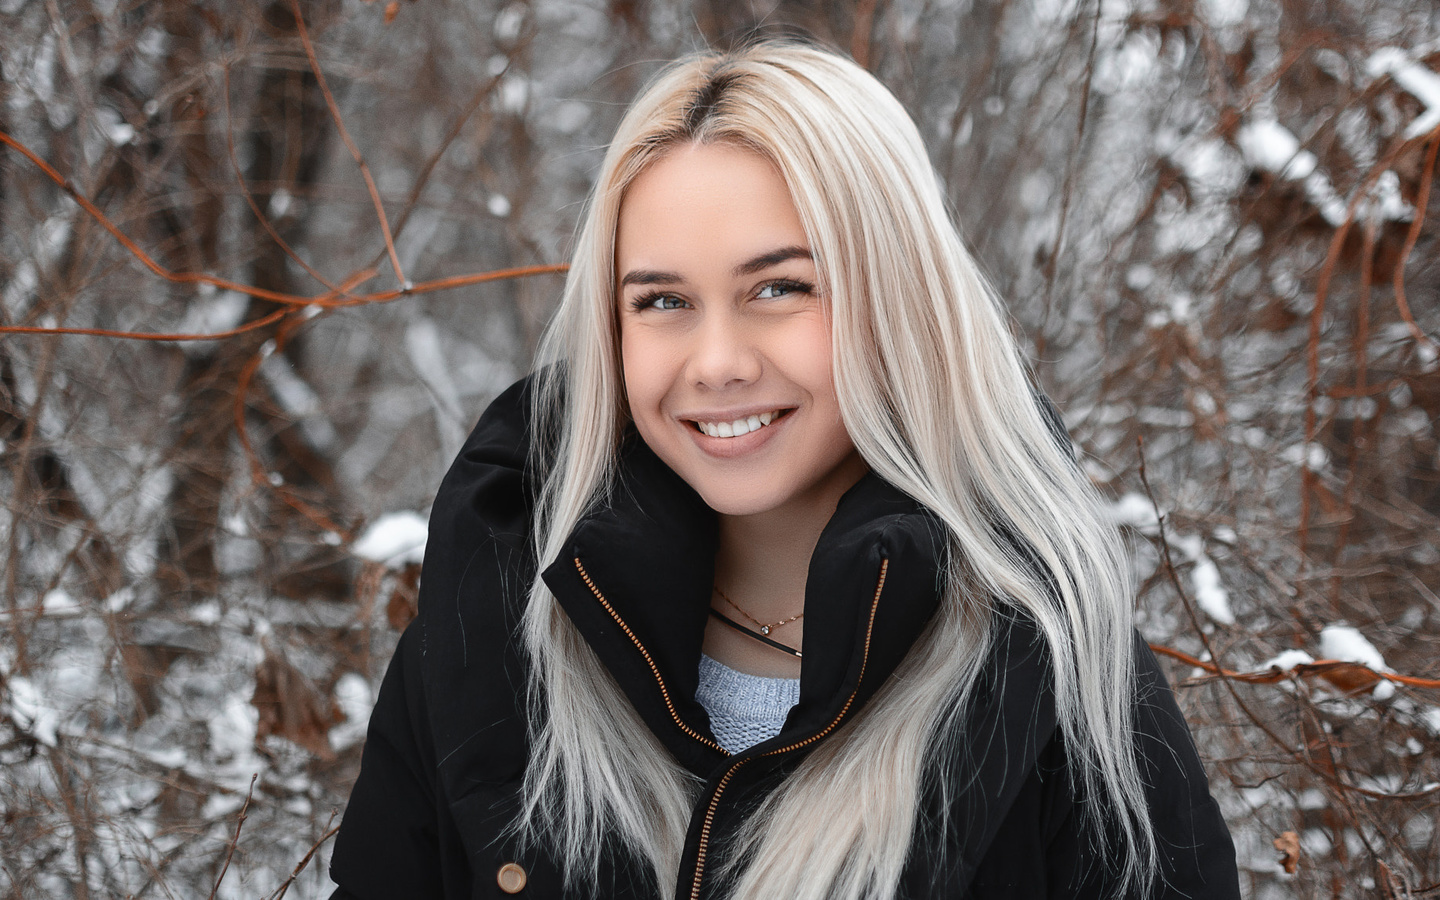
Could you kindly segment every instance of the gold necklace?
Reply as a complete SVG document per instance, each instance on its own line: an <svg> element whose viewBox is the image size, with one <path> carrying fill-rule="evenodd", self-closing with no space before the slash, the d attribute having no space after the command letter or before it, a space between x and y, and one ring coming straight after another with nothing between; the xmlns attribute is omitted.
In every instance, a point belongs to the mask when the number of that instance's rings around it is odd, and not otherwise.
<svg viewBox="0 0 1440 900"><path fill-rule="evenodd" d="M768 624L760 622L726 595L718 586L713 585L715 592L727 603L758 628L760 634L769 635L771 630L796 621L804 617L804 611L781 621Z"/></svg>

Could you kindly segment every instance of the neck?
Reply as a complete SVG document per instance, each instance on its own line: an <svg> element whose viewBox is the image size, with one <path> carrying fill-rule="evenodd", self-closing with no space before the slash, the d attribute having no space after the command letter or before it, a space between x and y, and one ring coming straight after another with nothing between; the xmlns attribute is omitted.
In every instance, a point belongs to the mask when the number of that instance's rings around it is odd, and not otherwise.
<svg viewBox="0 0 1440 900"><path fill-rule="evenodd" d="M834 510L829 509L799 522L789 515L719 516L719 538L716 557L716 584L753 616L762 621L777 621L802 612L809 563L818 539Z"/></svg>

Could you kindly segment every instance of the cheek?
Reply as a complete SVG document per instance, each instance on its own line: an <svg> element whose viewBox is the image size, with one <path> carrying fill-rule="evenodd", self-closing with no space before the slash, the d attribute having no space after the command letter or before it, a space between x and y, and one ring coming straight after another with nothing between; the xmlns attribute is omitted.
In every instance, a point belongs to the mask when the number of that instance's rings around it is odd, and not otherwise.
<svg viewBox="0 0 1440 900"><path fill-rule="evenodd" d="M822 326L812 327L794 341L787 342L785 357L793 380L802 385L818 403L833 404L836 400L829 334Z"/></svg>
<svg viewBox="0 0 1440 900"><path fill-rule="evenodd" d="M666 391L665 363L662 354L656 353L652 343L632 336L622 334L621 347L621 364L624 387L631 417L638 425L657 413L660 402Z"/></svg>

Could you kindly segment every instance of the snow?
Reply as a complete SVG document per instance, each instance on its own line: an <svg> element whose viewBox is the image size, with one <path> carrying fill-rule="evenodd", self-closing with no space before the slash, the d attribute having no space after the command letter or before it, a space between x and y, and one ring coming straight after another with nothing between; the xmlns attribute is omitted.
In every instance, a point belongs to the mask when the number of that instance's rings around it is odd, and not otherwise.
<svg viewBox="0 0 1440 900"><path fill-rule="evenodd" d="M1402 49L1387 46L1374 52L1366 62L1366 69L1372 78L1378 78L1388 74L1398 85L1418 99L1427 108L1405 129L1404 136L1407 140L1426 135L1440 126L1440 75L1410 58Z"/></svg>
<svg viewBox="0 0 1440 900"><path fill-rule="evenodd" d="M1390 671L1382 656L1370 642L1356 628L1346 625L1330 625L1322 629L1320 637L1320 650L1324 658L1342 661L1359 663L1377 672Z"/></svg>
<svg viewBox="0 0 1440 900"><path fill-rule="evenodd" d="M1253 167L1274 173L1290 179L1304 179L1316 169L1317 160L1313 153L1301 149L1300 141L1287 129L1274 119L1256 119L1242 126L1236 136L1236 141L1247 162Z"/></svg>
<svg viewBox="0 0 1440 900"><path fill-rule="evenodd" d="M1433 737L1440 738L1440 707L1430 707L1423 712L1421 717L1427 729Z"/></svg>
<svg viewBox="0 0 1440 900"><path fill-rule="evenodd" d="M519 37L523 26L526 9L522 3L513 3L503 9L495 19L494 28L494 33L497 40L502 43L512 43Z"/></svg>
<svg viewBox="0 0 1440 900"><path fill-rule="evenodd" d="M1309 444L1297 444L1289 447L1281 452L1280 458L1293 465L1302 466L1313 472L1317 472L1325 468L1329 461L1329 453L1321 444L1313 442Z"/></svg>
<svg viewBox="0 0 1440 900"><path fill-rule="evenodd" d="M519 115L523 113L530 94L530 86L528 80L518 74L510 74L501 79L498 91L499 107L505 112L512 114Z"/></svg>
<svg viewBox="0 0 1440 900"><path fill-rule="evenodd" d="M57 588L46 593L42 601L42 606L45 614L51 616L76 614L81 611L78 602L62 589Z"/></svg>
<svg viewBox="0 0 1440 900"><path fill-rule="evenodd" d="M330 746L337 752L360 742L365 737L374 700L370 685L362 675L351 672L339 677L334 689L335 700L347 719L329 731Z"/></svg>
<svg viewBox="0 0 1440 900"><path fill-rule="evenodd" d="M1298 666L1311 664L1315 661L1307 651L1296 649L1289 649L1282 652L1270 660L1262 664L1257 670L1262 672L1274 669L1287 672Z"/></svg>
<svg viewBox="0 0 1440 900"><path fill-rule="evenodd" d="M1347 625L1329 625L1322 629L1320 637L1320 651L1323 658L1358 663L1377 673L1393 672L1376 648L1356 629ZM1385 679L1375 686L1374 697L1379 700L1389 699L1394 694L1394 685Z"/></svg>
<svg viewBox="0 0 1440 900"><path fill-rule="evenodd" d="M96 122L101 132L110 143L116 146L123 146L133 141L136 135L135 129L121 118L118 112L107 107L102 107L96 111Z"/></svg>
<svg viewBox="0 0 1440 900"><path fill-rule="evenodd" d="M18 726L25 730L39 742L50 747L56 746L58 718L57 711L43 700L40 692L30 679L22 676L11 676L7 682L9 693L11 715Z"/></svg>
<svg viewBox="0 0 1440 900"><path fill-rule="evenodd" d="M204 335L229 331L240 325L249 306L249 298L237 292L231 291L218 292L207 284L201 288L196 299L190 304L182 321L174 330L181 334ZM188 352L209 352L209 342L184 342L180 346Z"/></svg>
<svg viewBox="0 0 1440 900"><path fill-rule="evenodd" d="M280 218L286 215L291 207L293 200L293 195L283 187L275 190L271 195L268 205L269 215L274 218Z"/></svg>
<svg viewBox="0 0 1440 900"><path fill-rule="evenodd" d="M334 428L323 413L322 403L317 393L296 371L288 358L282 354L268 357L260 370L278 403L290 418L299 422L307 439L314 448L323 452L332 447L338 438Z"/></svg>
<svg viewBox="0 0 1440 900"><path fill-rule="evenodd" d="M1202 556L1197 561L1192 570L1191 575L1196 601L1209 617L1222 624L1234 625L1236 620L1230 606L1228 593L1221 583L1218 567L1208 557Z"/></svg>
<svg viewBox="0 0 1440 900"><path fill-rule="evenodd" d="M265 767L254 748L259 718L258 712L246 697L245 692L235 692L227 698L221 711L210 717L207 722L211 748L218 760L227 761L228 765L218 767L216 780L234 790L244 790L248 787L251 775Z"/></svg>
<svg viewBox="0 0 1440 900"><path fill-rule="evenodd" d="M1144 533L1152 534L1157 532L1159 522L1154 506L1148 498L1132 491L1122 496L1109 507L1107 512L1111 520L1117 524L1132 527Z"/></svg>
<svg viewBox="0 0 1440 900"><path fill-rule="evenodd" d="M1192 563L1190 575L1194 597L1197 603L1210 619L1223 625L1234 625L1236 621L1229 599L1229 593L1223 585L1218 567L1205 552L1203 539L1199 535L1171 534L1167 536L1169 544L1183 560ZM1146 496L1131 492L1122 496L1106 509L1109 519L1119 525L1132 527L1152 537L1159 534L1159 521L1153 504Z"/></svg>
<svg viewBox="0 0 1440 900"><path fill-rule="evenodd" d="M410 563L422 562L427 536L427 520L414 512L404 511L384 515L371 524L351 548L353 554L363 559L383 563L392 568L398 568Z"/></svg>
<svg viewBox="0 0 1440 900"><path fill-rule="evenodd" d="M1249 8L1249 0L1202 0L1200 7L1203 11L1206 18L1213 27L1219 28L1238 25L1244 22Z"/></svg>
<svg viewBox="0 0 1440 900"><path fill-rule="evenodd" d="M455 377L454 368L441 329L430 317L418 317L405 330L404 341L408 358L433 401L437 412L436 421L445 449L458 449L465 437L464 423L468 421Z"/></svg>
<svg viewBox="0 0 1440 900"><path fill-rule="evenodd" d="M1246 161L1252 168L1272 173L1286 180L1301 181L1308 200L1331 226L1340 226L1346 219L1347 201L1339 195L1329 177L1319 169L1316 155L1303 148L1294 134L1272 117L1255 116L1238 130L1235 140ZM1409 221L1415 212L1401 195L1398 175L1391 170L1381 174L1367 196L1356 205L1356 218L1378 217L1381 221ZM1440 106L1436 106L1436 124L1440 124Z"/></svg>

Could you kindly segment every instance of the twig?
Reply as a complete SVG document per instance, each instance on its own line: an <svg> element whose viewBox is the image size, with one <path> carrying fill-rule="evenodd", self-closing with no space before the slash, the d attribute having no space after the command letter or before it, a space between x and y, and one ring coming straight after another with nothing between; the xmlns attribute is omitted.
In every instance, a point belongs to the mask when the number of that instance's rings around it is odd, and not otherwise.
<svg viewBox="0 0 1440 900"><path fill-rule="evenodd" d="M202 334L172 333L151 333L68 327L18 326L0 326L0 334L71 335L83 335L132 340L159 342L172 342L218 340L231 338L269 325L294 312L289 308L283 308L228 331Z"/></svg>
<svg viewBox="0 0 1440 900"><path fill-rule="evenodd" d="M129 238L70 181L23 144L4 131L0 131L0 142L18 151L37 167L54 183L61 188L95 220L147 268L164 279L179 283L208 284L223 290L231 290L254 297L291 305L304 305L309 302L304 298L241 284L202 273L172 271L154 260Z"/></svg>
<svg viewBox="0 0 1440 900"><path fill-rule="evenodd" d="M329 290L335 292L340 289L302 258L278 232L268 217L258 206L247 184L236 154L233 118L231 110L229 68L228 64L222 67L223 94L226 124L225 142L231 167L243 198L260 224L283 253Z"/></svg>
<svg viewBox="0 0 1440 900"><path fill-rule="evenodd" d="M569 264L543 264L531 266L515 267L437 279L416 284L405 290L395 290L358 295L346 300L334 300L332 295L317 296L311 306L324 309L388 303L404 297L460 288L488 282L552 274L565 274ZM237 336L275 322L288 315L295 315L295 309L283 309L229 331L203 334L175 333L149 333L87 328L29 326L0 326L0 334L83 335L132 340L170 342L218 340ZM248 288L241 292L261 296ZM360 280L371 277L371 273L362 273ZM346 285L341 284L340 293L346 291ZM346 283L353 285L356 278Z"/></svg>
<svg viewBox="0 0 1440 900"><path fill-rule="evenodd" d="M1161 511L1147 477L1145 461L1143 437L1137 437L1137 448L1139 459L1139 475L1147 497L1151 503L1157 520L1159 549L1165 574L1176 592L1207 655L1217 663L1216 672L1231 698L1248 719L1280 750L1327 783L1341 790L1354 791L1376 799L1408 799L1426 794L1394 794L1375 791L1347 783L1334 774L1319 767L1307 756L1294 749L1245 703L1235 688L1236 679L1228 677L1229 670L1219 666L1219 658L1201 624L1193 602L1181 583L1170 554L1168 537L1165 527L1165 516Z"/></svg>
<svg viewBox="0 0 1440 900"><path fill-rule="evenodd" d="M871 67L870 53L872 32L878 4L878 0L859 0L854 16L854 23L851 39L851 55L857 64L867 69Z"/></svg>
<svg viewBox="0 0 1440 900"><path fill-rule="evenodd" d="M1053 310L1054 296L1060 256L1062 252L1075 184L1081 165L1080 156L1082 151L1095 70L1095 60L1098 52L1100 26L1103 15L1102 5L1097 2L1092 25L1087 60L1077 113L1075 151L1066 170L1065 180L1061 190L1061 201L1054 245L1044 268L1045 291L1041 319L1035 330L1036 358L1043 358L1046 344L1046 330Z"/></svg>
<svg viewBox="0 0 1440 900"><path fill-rule="evenodd" d="M1437 153L1440 149L1440 126L1429 134L1429 148L1423 169L1421 184L1414 208L1414 215L1394 273L1394 289L1397 307L1403 320L1417 342L1426 344L1440 351L1440 346L1422 330L1413 317L1405 291L1405 265L1413 251L1427 216L1429 196L1436 167Z"/></svg>
<svg viewBox="0 0 1440 900"><path fill-rule="evenodd" d="M1440 680L1386 672L1378 672L1363 664L1341 660L1323 659L1296 665L1284 670L1274 667L1264 671L1243 672L1224 668L1212 662L1203 661L1182 651L1160 644L1148 644L1153 652L1221 677L1252 684L1273 684L1295 676L1322 676L1338 672L1347 674L1362 673L1383 680L1415 688L1440 689Z"/></svg>
<svg viewBox="0 0 1440 900"><path fill-rule="evenodd" d="M377 188L364 157L350 136L324 75L308 32L298 0L291 0L291 7L297 30L312 71L322 92L331 116L343 141L358 166L369 192L384 239L387 252L397 280L402 287L407 284L396 250L386 214Z"/></svg>
<svg viewBox="0 0 1440 900"><path fill-rule="evenodd" d="M327 823L327 830L311 847L290 875L275 893L268 900L282 900L291 884L295 881L321 847L327 840L338 832L339 826L331 826L337 813L333 810Z"/></svg>
<svg viewBox="0 0 1440 900"><path fill-rule="evenodd" d="M243 825L247 817L248 810L253 794L253 789L258 777L258 772L252 776L245 800L239 813L234 834L229 844L225 861L209 896L209 900L214 900L234 854Z"/></svg>
<svg viewBox="0 0 1440 900"><path fill-rule="evenodd" d="M1390 167L1400 150L1398 145L1371 169L1353 192L1343 218L1332 237L1317 283L1314 302L1311 312L1307 342L1305 429L1301 460L1301 506L1298 530L1299 555L1303 566L1307 557L1311 498L1315 475L1308 462L1308 451L1317 434L1316 401L1319 395L1319 355L1321 331L1330 286L1341 251L1360 204L1381 175Z"/></svg>
<svg viewBox="0 0 1440 900"><path fill-rule="evenodd" d="M340 286L340 290L329 290L309 296L279 292L198 272L176 272L160 264L133 241L69 180L26 146L0 129L0 143L15 149L62 189L144 266L156 275L168 281L185 284L207 284L220 289L293 307L317 306L326 307L341 307L389 302L402 297L458 288L491 281L545 274L559 274L568 271L568 264L546 264L512 268L441 278L388 290L350 296L348 292L375 275L374 270L366 270ZM97 334L103 336L147 340L202 340L215 339L209 335L149 336L141 334L93 329L39 329L28 326L0 326L0 333L79 334ZM347 299L336 299L343 294Z"/></svg>

